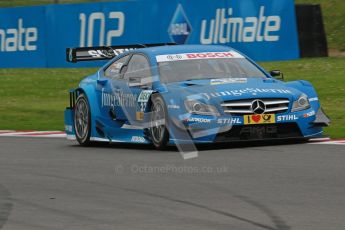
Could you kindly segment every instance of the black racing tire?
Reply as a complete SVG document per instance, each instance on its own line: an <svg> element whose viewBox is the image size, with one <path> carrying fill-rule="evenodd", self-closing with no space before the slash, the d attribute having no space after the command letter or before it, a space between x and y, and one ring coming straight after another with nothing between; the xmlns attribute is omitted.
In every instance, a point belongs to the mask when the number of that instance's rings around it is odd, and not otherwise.
<svg viewBox="0 0 345 230"><path fill-rule="evenodd" d="M81 93L78 97L74 108L74 124L75 134L76 138L80 145L85 146L90 146L91 144L90 138L91 132L91 113L89 103L87 98L85 94Z"/></svg>
<svg viewBox="0 0 345 230"><path fill-rule="evenodd" d="M167 128L168 120L167 108L165 104L164 99L159 95L152 95L151 102L151 107L150 126L149 131L152 143L156 149L162 150L166 148L169 140L169 133Z"/></svg>

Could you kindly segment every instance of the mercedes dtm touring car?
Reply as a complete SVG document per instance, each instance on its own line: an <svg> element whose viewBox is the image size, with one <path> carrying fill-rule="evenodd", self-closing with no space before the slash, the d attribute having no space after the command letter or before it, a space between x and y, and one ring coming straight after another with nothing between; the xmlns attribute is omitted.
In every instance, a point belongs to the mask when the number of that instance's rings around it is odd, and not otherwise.
<svg viewBox="0 0 345 230"><path fill-rule="evenodd" d="M65 111L65 129L68 137L76 139L82 145L89 145L96 141L135 143L151 143L158 148L162 148L169 144L188 143L206 143L253 140L287 139L291 138L306 139L322 136L323 127L328 125L330 121L321 108L317 94L311 83L301 80L284 83L282 73L278 70L267 72L252 60L240 52L225 46L155 44L146 46L136 45L131 46L72 48L66 50L67 61L73 62L111 59L94 74L83 79L77 88L70 91L70 105Z"/></svg>

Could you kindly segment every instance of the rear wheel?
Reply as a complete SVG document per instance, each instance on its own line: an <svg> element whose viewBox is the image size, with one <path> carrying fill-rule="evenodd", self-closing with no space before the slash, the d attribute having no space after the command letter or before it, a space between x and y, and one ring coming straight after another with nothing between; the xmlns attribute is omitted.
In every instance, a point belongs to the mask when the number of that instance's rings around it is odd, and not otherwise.
<svg viewBox="0 0 345 230"><path fill-rule="evenodd" d="M74 110L74 125L76 138L80 145L84 146L88 146L92 143L90 142L91 126L91 114L89 105L88 100L85 94L80 94L77 99L76 104Z"/></svg>
<svg viewBox="0 0 345 230"><path fill-rule="evenodd" d="M151 110L150 129L150 134L153 145L158 149L163 149L166 147L169 140L169 133L167 129L167 113L165 104L163 98L160 96L154 96L153 94Z"/></svg>

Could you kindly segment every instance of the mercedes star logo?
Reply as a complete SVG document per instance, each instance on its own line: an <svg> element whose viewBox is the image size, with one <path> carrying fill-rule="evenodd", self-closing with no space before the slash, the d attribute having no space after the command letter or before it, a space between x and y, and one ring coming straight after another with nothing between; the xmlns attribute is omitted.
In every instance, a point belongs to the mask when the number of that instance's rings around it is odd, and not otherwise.
<svg viewBox="0 0 345 230"><path fill-rule="evenodd" d="M252 103L251 108L253 112L253 113L258 114L263 114L265 111L266 110L266 106L263 101L259 100L254 100Z"/></svg>

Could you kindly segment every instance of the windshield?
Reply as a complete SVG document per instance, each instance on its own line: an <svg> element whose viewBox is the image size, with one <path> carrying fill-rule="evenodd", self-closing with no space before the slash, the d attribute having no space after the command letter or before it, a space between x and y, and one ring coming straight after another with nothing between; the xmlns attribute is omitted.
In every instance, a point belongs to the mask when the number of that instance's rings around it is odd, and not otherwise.
<svg viewBox="0 0 345 230"><path fill-rule="evenodd" d="M214 58L206 59L185 60L160 62L158 63L161 81L161 82L166 83L184 81L190 80L209 79L234 78L266 78L266 75L262 71L249 61L244 58L220 58L218 59Z"/></svg>

